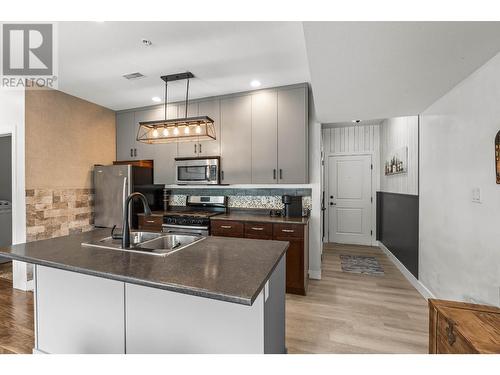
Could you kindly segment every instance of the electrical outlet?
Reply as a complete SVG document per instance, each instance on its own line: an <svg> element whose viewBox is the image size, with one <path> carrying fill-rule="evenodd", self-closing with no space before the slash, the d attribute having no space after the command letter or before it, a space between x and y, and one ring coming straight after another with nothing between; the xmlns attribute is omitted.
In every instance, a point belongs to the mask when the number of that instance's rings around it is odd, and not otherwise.
<svg viewBox="0 0 500 375"><path fill-rule="evenodd" d="M472 202L476 203L480 203L482 202L481 197L481 189L478 187L472 189Z"/></svg>

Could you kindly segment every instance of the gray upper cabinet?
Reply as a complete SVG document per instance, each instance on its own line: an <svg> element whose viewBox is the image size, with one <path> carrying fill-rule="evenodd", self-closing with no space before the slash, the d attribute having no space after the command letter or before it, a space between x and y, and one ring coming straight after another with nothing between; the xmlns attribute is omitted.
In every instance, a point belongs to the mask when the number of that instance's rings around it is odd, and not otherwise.
<svg viewBox="0 0 500 375"><path fill-rule="evenodd" d="M156 108L138 111L135 112L135 118L134 122L135 132L137 132L139 122L143 122L159 120L164 118L164 111L162 107L156 107ZM137 154L138 155L134 158L137 159L147 160L154 159L155 151L155 147L159 145L153 145L140 142L136 142Z"/></svg>
<svg viewBox="0 0 500 375"><path fill-rule="evenodd" d="M119 160L129 160L134 159L134 151L136 144L136 128L134 124L134 112L122 112L116 114L116 141L117 139L116 148L117 152L116 159Z"/></svg>
<svg viewBox="0 0 500 375"><path fill-rule="evenodd" d="M214 120L216 132L216 140L210 141L195 140L190 142L159 144L145 144L135 141L139 122L165 119L164 106L118 113L116 118L117 126L117 160L155 159L155 183L175 184L175 157L198 157L221 156L221 182L225 184L308 184L308 91L306 83L282 88L260 90L247 93L198 100L188 103L188 117L207 115ZM185 117L185 103L168 104L167 119Z"/></svg>
<svg viewBox="0 0 500 375"><path fill-rule="evenodd" d="M161 184L175 184L175 171L174 160L177 155L177 143L173 143L157 144L145 145L146 147L150 147L153 151L154 167L154 183ZM178 109L176 104L169 104L167 107L167 118L173 118L177 117ZM165 114L164 107L160 107L160 111L161 113L157 119L165 119Z"/></svg>
<svg viewBox="0 0 500 375"><path fill-rule="evenodd" d="M191 141L189 142L179 142L177 148L179 157L194 157L198 156L198 141ZM193 117L198 116L198 104L199 103L195 102L188 103L188 108L187 117ZM182 118L186 117L185 104L178 104L178 110L177 117Z"/></svg>
<svg viewBox="0 0 500 375"><path fill-rule="evenodd" d="M216 135L216 140L204 141L200 141L198 148L198 156L202 157L209 156L219 156L220 154L221 131L220 128L220 99L212 99L198 102L198 116L207 116L214 120L214 123Z"/></svg>
<svg viewBox="0 0 500 375"><path fill-rule="evenodd" d="M282 89L278 90L278 179L278 183L297 184L308 183L308 94L306 85L298 88Z"/></svg>
<svg viewBox="0 0 500 375"><path fill-rule="evenodd" d="M222 183L233 184L240 184L251 183L251 156L252 152L251 145L251 131L252 103L250 95L245 95L221 99L221 159Z"/></svg>
<svg viewBox="0 0 500 375"><path fill-rule="evenodd" d="M260 183L264 184L277 183L278 171L278 163L277 140L278 135L277 110L277 90L271 90L269 91L262 91L252 95L252 183Z"/></svg>

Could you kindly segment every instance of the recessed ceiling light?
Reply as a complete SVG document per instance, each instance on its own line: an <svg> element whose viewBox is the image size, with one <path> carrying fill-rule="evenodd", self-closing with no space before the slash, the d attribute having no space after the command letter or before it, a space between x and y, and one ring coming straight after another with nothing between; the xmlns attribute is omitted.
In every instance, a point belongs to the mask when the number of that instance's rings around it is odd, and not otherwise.
<svg viewBox="0 0 500 375"><path fill-rule="evenodd" d="M161 98L156 96L154 97L152 97L152 101L155 102L161 102Z"/></svg>
<svg viewBox="0 0 500 375"><path fill-rule="evenodd" d="M255 87L253 88L259 87L261 86L261 82L257 80L252 80L250 83L251 87Z"/></svg>

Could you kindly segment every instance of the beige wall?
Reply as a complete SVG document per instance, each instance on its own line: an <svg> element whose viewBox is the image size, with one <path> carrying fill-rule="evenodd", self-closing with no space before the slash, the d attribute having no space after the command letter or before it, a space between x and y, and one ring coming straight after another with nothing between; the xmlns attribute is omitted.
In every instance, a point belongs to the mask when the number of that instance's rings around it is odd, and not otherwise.
<svg viewBox="0 0 500 375"><path fill-rule="evenodd" d="M90 230L93 228L94 200L91 177L94 164L110 164L115 158L115 113L108 109L55 90L26 90L25 113L26 191L26 233L28 241L51 238Z"/></svg>
<svg viewBox="0 0 500 375"><path fill-rule="evenodd" d="M115 159L116 152L115 129L115 112L111 110L55 90L27 90L26 95L26 129L25 133L26 145L26 189L67 188L91 188L91 172L94 164L109 164Z"/></svg>

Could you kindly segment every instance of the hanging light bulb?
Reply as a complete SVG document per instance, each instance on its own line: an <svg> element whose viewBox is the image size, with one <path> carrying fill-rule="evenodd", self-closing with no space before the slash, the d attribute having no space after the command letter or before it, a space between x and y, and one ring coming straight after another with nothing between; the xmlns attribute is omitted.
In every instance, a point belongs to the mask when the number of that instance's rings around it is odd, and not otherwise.
<svg viewBox="0 0 500 375"><path fill-rule="evenodd" d="M177 126L176 125L173 131L173 134L177 136L179 134L179 130Z"/></svg>
<svg viewBox="0 0 500 375"><path fill-rule="evenodd" d="M189 126L185 126L184 132L185 134L189 134L190 133L190 129Z"/></svg>
<svg viewBox="0 0 500 375"><path fill-rule="evenodd" d="M198 134L202 134L201 133L202 130L200 125L197 125L196 129L196 133Z"/></svg>
<svg viewBox="0 0 500 375"><path fill-rule="evenodd" d="M165 127L163 131L163 135L164 137L168 137L169 135L169 131L167 127Z"/></svg>
<svg viewBox="0 0 500 375"><path fill-rule="evenodd" d="M153 131L152 136L153 134L153 137L157 138L159 134L157 129L155 128Z"/></svg>

